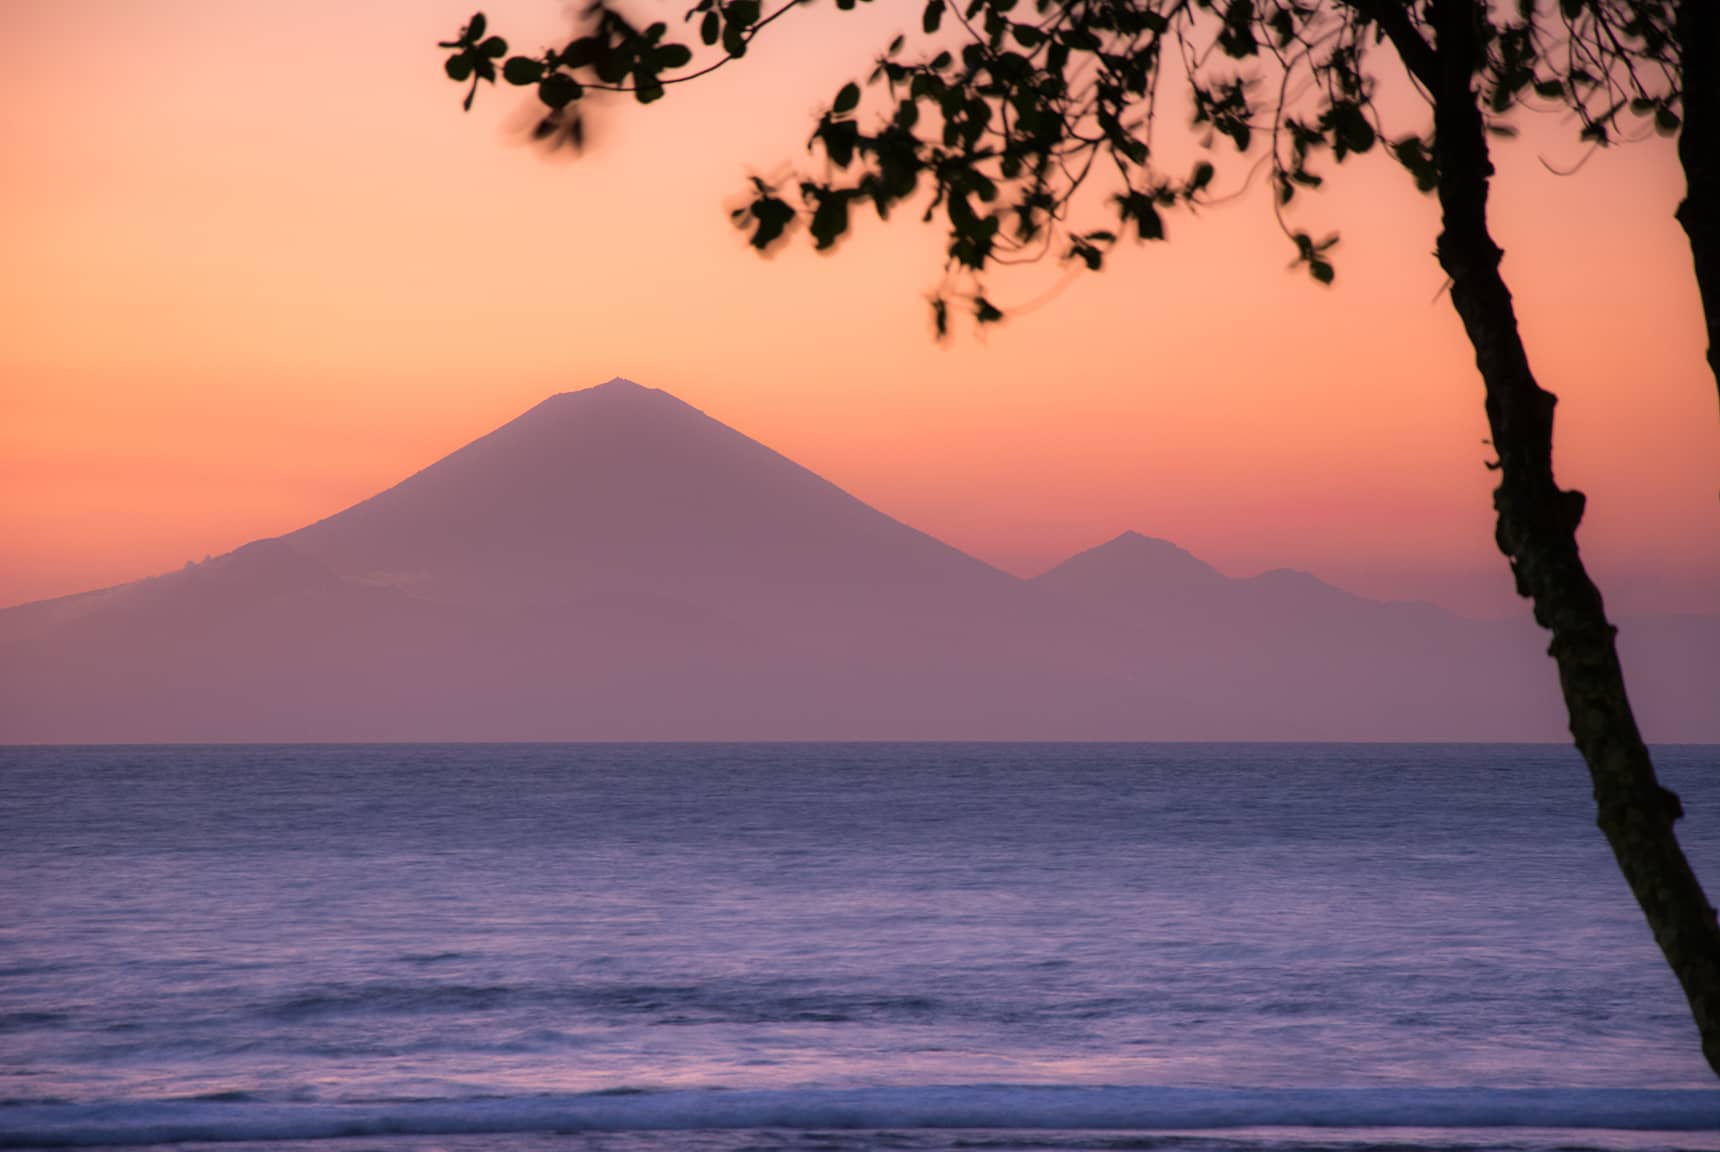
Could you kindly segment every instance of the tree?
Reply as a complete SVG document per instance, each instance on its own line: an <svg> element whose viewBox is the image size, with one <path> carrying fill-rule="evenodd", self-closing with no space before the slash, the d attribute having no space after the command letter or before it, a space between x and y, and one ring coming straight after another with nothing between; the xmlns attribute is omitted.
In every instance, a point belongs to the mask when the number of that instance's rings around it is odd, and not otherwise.
<svg viewBox="0 0 1720 1152"><path fill-rule="evenodd" d="M1690 242L1707 331L1707 359L1720 387L1720 14L1712 0L1679 0L1670 34L1683 81L1682 101L1684 122L1679 138L1679 157L1686 176L1687 194L1676 215Z"/></svg>
<svg viewBox="0 0 1720 1152"><path fill-rule="evenodd" d="M847 233L856 207L886 217L911 203L946 226L949 271L932 304L937 333L947 332L952 300L966 300L978 325L1004 318L985 293L985 274L996 265L1052 254L1097 272L1123 235L1163 241L1171 214L1214 202L1215 161L1262 143L1275 208L1300 265L1319 283L1333 282L1335 235L1318 239L1287 226L1282 207L1326 178L1314 165L1385 147L1442 212L1436 253L1483 379L1497 472L1495 539L1550 642L1575 742L1591 772L1599 826L1688 1000L1708 1063L1720 1075L1720 924L1674 835L1681 805L1658 781L1628 699L1610 622L1576 545L1585 497L1557 486L1551 457L1555 398L1535 381L1488 221L1491 134L1510 134L1512 112L1538 102L1568 108L1597 148L1641 130L1678 133L1691 191L1681 209L1708 312L1711 363L1720 299L1720 150L1704 144L1720 130L1714 74L1691 65L1716 58L1713 0L1513 0L1132 0L925 0L913 52L900 35L880 54L867 82L842 84L808 143L825 162L788 191L755 178L748 205L733 214L756 248L769 249L802 220L816 248L829 248ZM630 92L641 104L745 56L751 40L806 0L790 0L766 14L757 0L696 0L685 15L714 59L694 67L694 49L670 39L666 22L640 25L598 0L571 41L535 56L513 55L477 14L448 47L447 74L468 86L467 107L483 81L534 87L546 111L536 131L546 142L582 140L582 98L591 90ZM1184 175L1165 172L1154 161L1159 101L1179 79L1209 154ZM1391 82L1413 86L1432 114L1409 131L1389 132L1378 95ZM1104 206L1103 228L1075 220L1096 202Z"/></svg>

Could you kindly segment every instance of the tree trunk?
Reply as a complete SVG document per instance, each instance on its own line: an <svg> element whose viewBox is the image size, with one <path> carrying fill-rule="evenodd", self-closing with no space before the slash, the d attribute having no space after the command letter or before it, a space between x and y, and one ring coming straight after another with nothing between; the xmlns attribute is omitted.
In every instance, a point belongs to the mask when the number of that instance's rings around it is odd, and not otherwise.
<svg viewBox="0 0 1720 1152"><path fill-rule="evenodd" d="M1434 98L1438 196L1443 216L1437 256L1451 280L1451 298L1476 353L1501 480L1494 494L1497 544L1511 563L1519 594L1532 599L1536 621L1551 632L1550 654L1556 662L1573 738L1590 770L1601 830L1689 1002L1709 1066L1720 1075L1720 924L1678 843L1672 826L1682 813L1676 797L1659 785L1629 703L1610 625L1600 595L1580 560L1575 534L1585 505L1581 493L1558 488L1552 466L1554 395L1540 388L1532 375L1486 215L1491 165L1481 112L1473 84L1479 49L1477 0L1432 0L1433 74L1423 78ZM1686 6L1711 10L1715 0L1687 0Z"/></svg>
<svg viewBox="0 0 1720 1152"><path fill-rule="evenodd" d="M1680 0L1673 33L1679 51L1683 84L1683 122L1677 150L1687 180L1687 192L1675 215L1689 238L1706 326L1708 362L1720 387L1720 5L1714 0Z"/></svg>

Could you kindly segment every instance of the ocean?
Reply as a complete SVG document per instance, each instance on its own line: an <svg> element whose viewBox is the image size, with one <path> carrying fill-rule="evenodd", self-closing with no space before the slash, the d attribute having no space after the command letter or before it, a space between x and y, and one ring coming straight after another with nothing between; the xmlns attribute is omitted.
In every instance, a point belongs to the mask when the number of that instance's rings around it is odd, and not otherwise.
<svg viewBox="0 0 1720 1152"><path fill-rule="evenodd" d="M1703 1063L1682 998L1594 825L1587 776L1573 750L1554 746L761 744L0 748L0 1147L115 1146L227 1141L291 1152L897 1149L1720 1149L1720 1086ZM1684 797L1683 842L1711 891L1720 890L1720 747L1667 747L1656 753L1664 781Z"/></svg>

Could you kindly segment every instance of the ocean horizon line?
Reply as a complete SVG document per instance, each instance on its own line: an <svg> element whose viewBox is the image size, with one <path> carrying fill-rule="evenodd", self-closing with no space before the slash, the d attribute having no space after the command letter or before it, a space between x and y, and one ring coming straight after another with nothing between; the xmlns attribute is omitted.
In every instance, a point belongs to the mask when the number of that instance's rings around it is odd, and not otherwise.
<svg viewBox="0 0 1720 1152"><path fill-rule="evenodd" d="M535 748L638 747L984 747L1149 747L1418 748L1576 748L1570 740L1479 741L1475 740L1394 740L1150 739L1136 740L1092 739L906 738L835 738L681 739L592 739L576 740L490 739L486 740L388 739L150 741L0 742L0 749L342 748L505 747ZM1720 742L1688 741L1647 741L1649 748L1720 748Z"/></svg>

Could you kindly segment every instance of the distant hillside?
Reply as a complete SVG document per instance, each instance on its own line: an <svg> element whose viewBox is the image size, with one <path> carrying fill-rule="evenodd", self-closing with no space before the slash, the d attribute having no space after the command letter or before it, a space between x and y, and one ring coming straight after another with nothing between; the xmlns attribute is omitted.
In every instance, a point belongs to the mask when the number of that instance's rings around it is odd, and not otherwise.
<svg viewBox="0 0 1720 1152"><path fill-rule="evenodd" d="M798 465L664 393L621 380L552 398L383 493L308 527L175 573L99 592L0 611L0 741L733 739L1561 739L1563 725L1553 672L1533 625L1469 622L1429 605L1370 602L1293 571L1233 580L1172 544L1128 533L1029 582L1013 578L873 509ZM1720 620L1687 619L1638 623L1625 630L1625 655L1651 740L1720 740L1720 715L1708 686L1720 681Z"/></svg>

